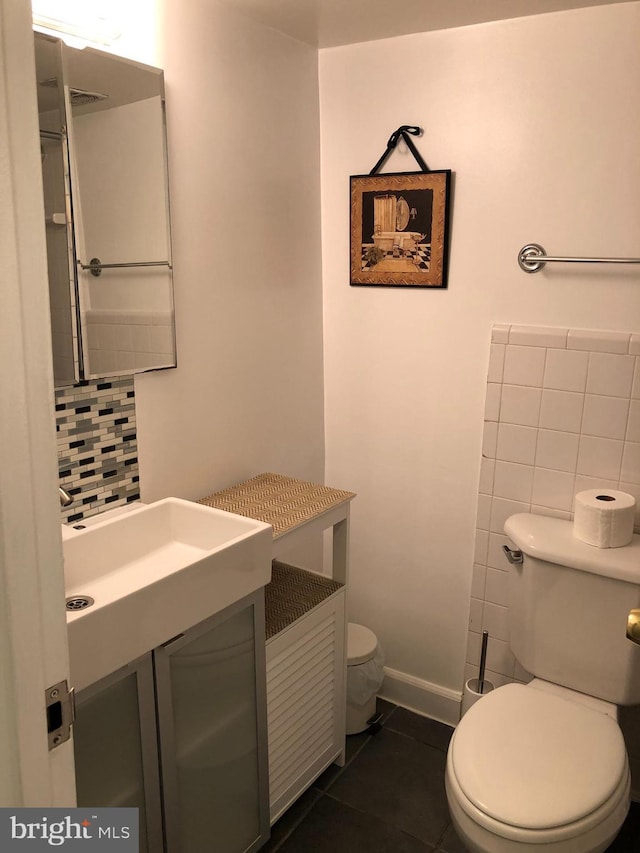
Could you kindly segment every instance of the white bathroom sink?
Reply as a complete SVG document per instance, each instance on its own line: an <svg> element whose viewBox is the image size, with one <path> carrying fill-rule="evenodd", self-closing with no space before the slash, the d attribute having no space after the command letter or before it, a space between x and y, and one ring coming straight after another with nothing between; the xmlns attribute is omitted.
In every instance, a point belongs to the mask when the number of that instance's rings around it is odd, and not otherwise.
<svg viewBox="0 0 640 853"><path fill-rule="evenodd" d="M271 579L272 527L264 523L177 498L167 498L94 523L83 530L66 530L63 539L65 588L67 599L92 598L95 602L87 608L67 612L71 676L75 689L80 690L260 588Z"/></svg>

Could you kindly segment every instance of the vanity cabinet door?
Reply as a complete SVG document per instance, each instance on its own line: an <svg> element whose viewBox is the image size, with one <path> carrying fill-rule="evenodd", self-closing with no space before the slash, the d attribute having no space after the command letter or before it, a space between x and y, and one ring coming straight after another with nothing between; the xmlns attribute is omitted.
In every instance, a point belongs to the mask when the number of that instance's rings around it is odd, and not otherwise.
<svg viewBox="0 0 640 853"><path fill-rule="evenodd" d="M159 736L165 809L165 835L167 853L243 853L259 849L269 836L264 623L264 596L261 590L154 651L157 689Z"/></svg>
<svg viewBox="0 0 640 853"><path fill-rule="evenodd" d="M151 653L85 689L76 696L76 718L73 726L77 797L78 807L135 807L139 809L139 850L156 853L162 849L162 832L152 660Z"/></svg>

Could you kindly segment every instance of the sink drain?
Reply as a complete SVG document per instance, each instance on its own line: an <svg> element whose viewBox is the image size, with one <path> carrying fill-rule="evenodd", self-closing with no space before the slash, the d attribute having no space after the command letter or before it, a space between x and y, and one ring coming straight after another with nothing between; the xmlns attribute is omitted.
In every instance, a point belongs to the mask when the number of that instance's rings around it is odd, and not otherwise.
<svg viewBox="0 0 640 853"><path fill-rule="evenodd" d="M94 604L94 599L88 596L73 596L66 599L66 609L72 611L82 610Z"/></svg>

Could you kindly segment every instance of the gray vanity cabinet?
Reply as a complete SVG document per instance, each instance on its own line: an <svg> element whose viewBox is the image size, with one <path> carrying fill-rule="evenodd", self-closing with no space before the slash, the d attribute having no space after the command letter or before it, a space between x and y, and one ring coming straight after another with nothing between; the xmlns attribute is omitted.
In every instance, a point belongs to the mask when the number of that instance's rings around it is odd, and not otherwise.
<svg viewBox="0 0 640 853"><path fill-rule="evenodd" d="M165 804L165 833L167 853L236 853L258 850L269 837L268 776L264 625L264 594L261 588L258 593L229 608L155 651L160 753Z"/></svg>
<svg viewBox="0 0 640 853"><path fill-rule="evenodd" d="M262 589L154 650L140 662L83 691L78 698L77 718L74 730L79 803L96 806L131 805L140 807L142 851L173 853L247 853L258 850L269 837L269 812L264 630L264 595ZM155 688L155 704L147 702L150 682ZM161 790L162 821L158 816Z"/></svg>
<svg viewBox="0 0 640 853"><path fill-rule="evenodd" d="M74 740L77 802L80 807L137 807L139 812L140 853L155 853L162 850L162 829L159 772L157 757L157 735L152 654L150 653L81 691L76 698L76 718L74 724Z"/></svg>

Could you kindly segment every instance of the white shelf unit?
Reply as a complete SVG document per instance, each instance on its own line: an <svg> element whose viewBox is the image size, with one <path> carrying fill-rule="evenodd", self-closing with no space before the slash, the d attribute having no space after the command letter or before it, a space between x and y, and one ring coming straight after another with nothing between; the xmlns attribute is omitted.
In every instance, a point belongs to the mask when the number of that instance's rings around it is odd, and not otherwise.
<svg viewBox="0 0 640 853"><path fill-rule="evenodd" d="M333 761L343 763L345 740L345 588L341 588L286 629L267 641L266 650L267 670L267 715L269 763L270 818L272 825L282 814Z"/></svg>
<svg viewBox="0 0 640 853"><path fill-rule="evenodd" d="M263 474L204 499L202 503L261 520L274 526L273 560L314 534L332 531L332 584L329 591L308 609L295 609L288 623L266 641L267 678L267 721L269 749L269 786L270 820L272 825L332 762L344 765L345 751L347 651L346 647L349 522L350 501L356 496L352 493L276 474ZM327 577L284 565L293 571L321 578Z"/></svg>

